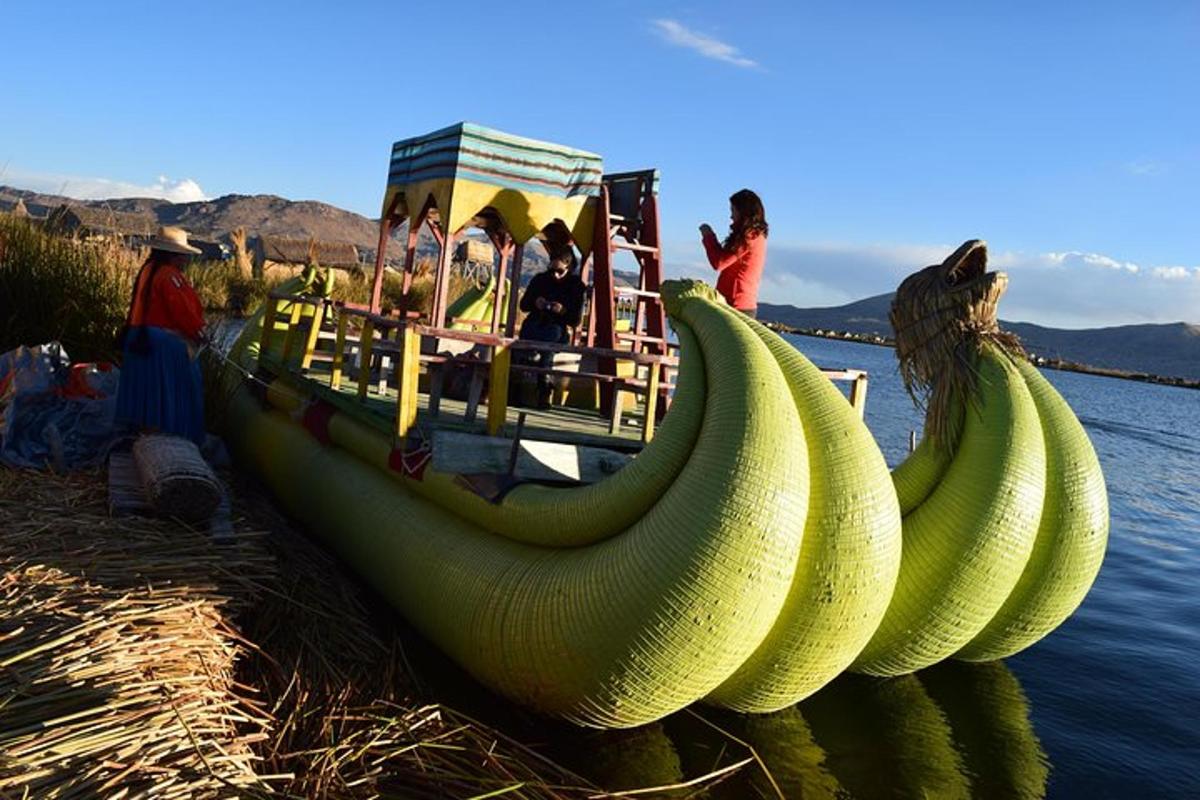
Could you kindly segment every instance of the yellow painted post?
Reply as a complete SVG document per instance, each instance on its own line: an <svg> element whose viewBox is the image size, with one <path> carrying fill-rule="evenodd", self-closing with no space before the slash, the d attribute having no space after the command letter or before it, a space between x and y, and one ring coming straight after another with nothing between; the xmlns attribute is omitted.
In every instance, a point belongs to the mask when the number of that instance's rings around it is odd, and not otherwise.
<svg viewBox="0 0 1200 800"><path fill-rule="evenodd" d="M494 348L490 372L487 423L487 434L493 436L498 436L502 434L507 419L509 373L511 364L511 350L509 345L501 345Z"/></svg>
<svg viewBox="0 0 1200 800"><path fill-rule="evenodd" d="M859 414L860 418L864 418L867 394L868 380L868 375L863 373L856 376L851 386L849 399L851 404Z"/></svg>
<svg viewBox="0 0 1200 800"><path fill-rule="evenodd" d="M274 334L274 328L280 302L278 298L271 297L268 301L267 308L262 321L262 329L260 337L260 360L269 353Z"/></svg>
<svg viewBox="0 0 1200 800"><path fill-rule="evenodd" d="M311 326L306 339L300 366L302 370L306 371L310 368L318 342L322 324L325 314L325 305L323 301L319 301L315 305Z"/></svg>
<svg viewBox="0 0 1200 800"><path fill-rule="evenodd" d="M349 316L343 309L338 315L337 331L334 349L330 380L330 387L335 390L340 389L342 375L347 328Z"/></svg>
<svg viewBox="0 0 1200 800"><path fill-rule="evenodd" d="M420 358L419 336L410 325L404 325L398 330L399 357L395 370L395 375L397 386L397 400L395 433L397 440L402 442L416 422L417 416L418 387Z"/></svg>
<svg viewBox="0 0 1200 800"><path fill-rule="evenodd" d="M360 400L364 400L367 396L370 380L374 325L372 319L368 318L364 321L360 342L360 364L357 395Z"/></svg>
<svg viewBox="0 0 1200 800"><path fill-rule="evenodd" d="M642 437L643 443L649 443L653 436L655 425L655 415L657 407L661 367L657 364L650 364L646 398L646 405Z"/></svg>
<svg viewBox="0 0 1200 800"><path fill-rule="evenodd" d="M298 300L292 300L292 308L289 318L288 329L285 335L283 351L281 361L286 368L290 360L295 345L295 341L305 304Z"/></svg>

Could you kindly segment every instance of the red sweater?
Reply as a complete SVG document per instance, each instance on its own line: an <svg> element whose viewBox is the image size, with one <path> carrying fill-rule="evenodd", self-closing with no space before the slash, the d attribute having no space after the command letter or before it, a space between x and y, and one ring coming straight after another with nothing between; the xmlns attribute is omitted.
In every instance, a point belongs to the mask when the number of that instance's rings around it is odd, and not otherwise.
<svg viewBox="0 0 1200 800"><path fill-rule="evenodd" d="M182 273L174 267L162 265L154 272L153 283L147 288L145 284L152 271L144 266L137 278L128 324L132 326L154 326L176 331L189 340L197 341L204 326L203 309L196 293Z"/></svg>
<svg viewBox="0 0 1200 800"><path fill-rule="evenodd" d="M748 231L743 244L728 252L713 234L707 232L702 238L709 262L719 273L716 289L734 309L746 311L756 309L758 289L766 258L766 238L757 231Z"/></svg>

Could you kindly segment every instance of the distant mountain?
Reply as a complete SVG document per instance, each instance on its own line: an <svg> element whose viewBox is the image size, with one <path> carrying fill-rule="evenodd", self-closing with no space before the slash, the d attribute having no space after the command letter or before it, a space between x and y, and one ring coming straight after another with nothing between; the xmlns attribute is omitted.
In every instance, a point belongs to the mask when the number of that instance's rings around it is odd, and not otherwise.
<svg viewBox="0 0 1200 800"><path fill-rule="evenodd" d="M1057 329L1026 323L1000 320L1002 327L1017 334L1031 354L1097 367L1200 380L1200 325L1182 323L1130 325L1080 330ZM884 294L836 307L800 308L789 305L759 304L759 318L799 329L836 331L891 337L892 331L888 317L893 294Z"/></svg>
<svg viewBox="0 0 1200 800"><path fill-rule="evenodd" d="M151 225L178 225L197 238L213 240L222 238L238 227L245 227L249 235L268 234L297 238L313 237L322 240L352 243L360 248L374 250L378 241L378 221L324 203L313 201L292 201L273 195L228 195L208 201L175 204L168 201L148 198L128 198L97 201L83 201L0 186L0 210L7 210L20 198L33 216L43 216L63 203L135 214Z"/></svg>
<svg viewBox="0 0 1200 800"><path fill-rule="evenodd" d="M185 228L193 238L215 241L224 240L235 228L244 227L251 239L261 234L335 242L348 242L356 246L365 260L372 261L378 243L379 221L319 201L293 201L274 195L227 195L207 201L179 203L150 198L127 198L87 201L0 186L0 212L11 210L22 199L28 212L35 217L44 217L61 205L81 206L135 215L150 229L162 225L173 225ZM525 272L523 280L548 263L543 251L537 246L525 250ZM403 227L395 232L388 250L389 265L403 260ZM423 230L418 245L418 256L433 256L438 249L429 230ZM482 233L475 232L472 238L485 238Z"/></svg>
<svg viewBox="0 0 1200 800"><path fill-rule="evenodd" d="M794 328L810 330L819 329L891 337L889 313L893 295L889 293L870 297L841 306L832 307L798 308L794 306L759 303L758 316L764 320L781 323Z"/></svg>

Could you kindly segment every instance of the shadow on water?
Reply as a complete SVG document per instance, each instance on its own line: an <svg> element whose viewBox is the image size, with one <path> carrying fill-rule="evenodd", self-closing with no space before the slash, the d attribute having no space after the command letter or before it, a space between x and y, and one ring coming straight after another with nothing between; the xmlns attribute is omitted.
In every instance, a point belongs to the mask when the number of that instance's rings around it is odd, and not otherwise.
<svg viewBox="0 0 1200 800"><path fill-rule="evenodd" d="M851 798L862 800L911 797L1032 799L1045 797L1050 765L1030 722L1028 701L1013 671L1001 662L985 664L946 663L914 675L889 680L844 674L812 698L771 715L743 715L698 705L656 723L627 731L592 731L541 717L506 702L479 685L425 641L409 641L411 664L434 698L489 723L610 792L673 786L635 796L680 796L714 798ZM685 784L741 762L745 764L713 783Z"/></svg>

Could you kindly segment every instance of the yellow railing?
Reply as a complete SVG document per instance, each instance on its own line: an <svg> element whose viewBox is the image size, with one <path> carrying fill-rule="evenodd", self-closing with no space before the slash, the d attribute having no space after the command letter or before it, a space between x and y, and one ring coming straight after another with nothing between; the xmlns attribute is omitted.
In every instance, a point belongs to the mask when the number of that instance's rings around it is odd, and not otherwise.
<svg viewBox="0 0 1200 800"><path fill-rule="evenodd" d="M309 372L319 352L329 364L328 387L336 391L342 386L348 354L358 348L357 397L360 402L370 397L374 364L386 355L396 362L391 376L397 392L394 414L394 434L399 441L406 438L417 422L418 386L423 361L430 372L449 361L480 371L472 380L481 383L484 369L489 379L486 425L488 435L502 436L507 422L509 376L514 369L543 374L546 369L513 362L514 351L547 351L588 356L611 362L631 362L645 373L645 379L627 378L606 374L549 370L557 376L570 375L611 384L613 413L609 432L618 432L622 414L621 392L632 392L644 398L640 422L642 442L649 442L653 436L660 399L667 402L678 362L675 356L525 341L481 332L433 328L417 322L380 315L315 296L294 296L272 293L269 297L260 342L265 364L303 375ZM421 354L421 341L427 339L456 341L482 347L484 358L472 359ZM831 380L850 382L849 401L861 416L865 410L868 375L862 370L823 371ZM278 334L285 336L278 362L270 358ZM437 399L430 397L431 413L437 413L440 390ZM380 389L387 387L388 376L380 372ZM321 340L331 343L331 349L320 351ZM468 401L468 418L474 417L474 405Z"/></svg>

